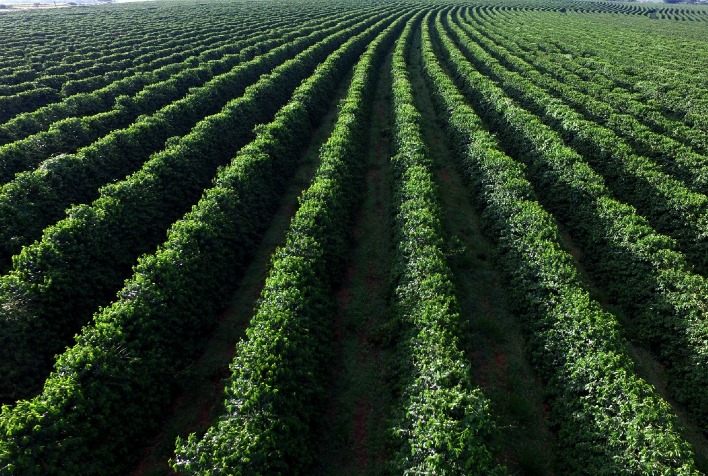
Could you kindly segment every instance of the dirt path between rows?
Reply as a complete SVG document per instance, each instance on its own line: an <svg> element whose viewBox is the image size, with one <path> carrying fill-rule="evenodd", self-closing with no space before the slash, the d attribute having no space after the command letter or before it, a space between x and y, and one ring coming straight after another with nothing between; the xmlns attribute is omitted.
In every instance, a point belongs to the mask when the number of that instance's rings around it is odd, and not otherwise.
<svg viewBox="0 0 708 476"><path fill-rule="evenodd" d="M389 362L393 351L386 338L390 317L387 296L387 287L390 259L390 170L388 165L391 145L389 137L390 104L390 55L383 67L378 81L370 125L363 205L357 216L352 233L353 244L343 281L337 295L338 312L334 325L336 357L332 372L329 404L319 437L320 460L315 474L360 475L382 474L386 456L386 430L392 398L388 382Z"/></svg>

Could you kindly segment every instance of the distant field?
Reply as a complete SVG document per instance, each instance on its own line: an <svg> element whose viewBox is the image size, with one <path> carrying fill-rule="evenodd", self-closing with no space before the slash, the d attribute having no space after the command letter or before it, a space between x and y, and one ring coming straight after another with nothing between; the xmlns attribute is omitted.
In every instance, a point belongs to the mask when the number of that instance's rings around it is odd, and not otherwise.
<svg viewBox="0 0 708 476"><path fill-rule="evenodd" d="M94 8L13 8L0 15L0 413L0 475L189 474L556 474L627 475L706 474L708 465L708 7L601 1L396 2L367 0L223 1L109 4Z"/></svg>

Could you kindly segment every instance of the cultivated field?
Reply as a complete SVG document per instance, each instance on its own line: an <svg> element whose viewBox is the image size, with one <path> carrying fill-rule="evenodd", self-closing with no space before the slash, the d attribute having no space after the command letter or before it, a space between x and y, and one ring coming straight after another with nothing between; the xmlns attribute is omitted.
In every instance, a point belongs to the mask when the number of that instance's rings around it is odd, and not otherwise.
<svg viewBox="0 0 708 476"><path fill-rule="evenodd" d="M523 1L209 0L139 3L0 14L0 462L0 475L205 474L667 475L708 473L708 6L548 0Z"/></svg>

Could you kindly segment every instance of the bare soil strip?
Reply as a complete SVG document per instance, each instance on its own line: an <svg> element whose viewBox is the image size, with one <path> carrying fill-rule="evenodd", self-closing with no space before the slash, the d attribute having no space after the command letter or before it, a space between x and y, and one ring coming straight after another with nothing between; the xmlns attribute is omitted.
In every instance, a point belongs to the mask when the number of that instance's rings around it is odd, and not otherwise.
<svg viewBox="0 0 708 476"><path fill-rule="evenodd" d="M337 293L338 313L334 326L336 355L331 378L330 404L320 431L320 464L315 474L330 475L368 475L384 473L386 457L386 432L392 401L390 362L394 353L388 299L388 279L390 267L391 235L390 217L391 191L389 161L391 144L390 137L390 55L379 76L369 132L368 159L363 205L357 217L353 231L353 245L341 287Z"/></svg>

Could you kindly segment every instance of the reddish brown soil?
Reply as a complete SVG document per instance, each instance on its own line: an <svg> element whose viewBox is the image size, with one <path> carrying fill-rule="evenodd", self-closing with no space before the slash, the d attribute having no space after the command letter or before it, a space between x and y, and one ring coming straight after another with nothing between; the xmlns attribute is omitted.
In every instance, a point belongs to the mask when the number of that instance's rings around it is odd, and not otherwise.
<svg viewBox="0 0 708 476"><path fill-rule="evenodd" d="M372 410L370 401L361 401L356 403L354 434L354 445L358 468L362 470L368 466L369 454L367 446L368 444L368 433L367 429L369 417Z"/></svg>
<svg viewBox="0 0 708 476"><path fill-rule="evenodd" d="M146 457L142 457L140 461L133 472L130 473L131 476L134 476L141 475L145 474L149 466L148 460Z"/></svg>
<svg viewBox="0 0 708 476"><path fill-rule="evenodd" d="M449 170L445 169L443 169L439 171L439 176L441 179L445 184L450 184L451 182L451 176Z"/></svg>
<svg viewBox="0 0 708 476"><path fill-rule="evenodd" d="M345 271L345 273L342 287L336 292L336 299L339 309L339 314L344 315L349 307L352 299L351 292L351 282L357 274L357 268L355 263L349 263ZM337 319L339 325L335 326L335 337L340 340L343 336L344 328L344 319Z"/></svg>
<svg viewBox="0 0 708 476"><path fill-rule="evenodd" d="M371 373L380 367L381 353L370 340L370 332L377 318L372 306L379 301L382 287L379 252L382 240L388 239L388 235L383 231L388 219L386 212L387 191L383 191L389 158L388 117L389 102L382 93L387 86L382 75L373 106L370 124L367 164L364 178L365 188L362 198L363 205L355 218L352 231L353 240L343 281L336 295L338 310L334 324L335 368L332 374L333 390L326 408L321 440L322 468L315 474L337 474L360 475L377 471L382 452L377 440L381 440L379 418L380 407L375 392L380 390L379 382L373 383Z"/></svg>

